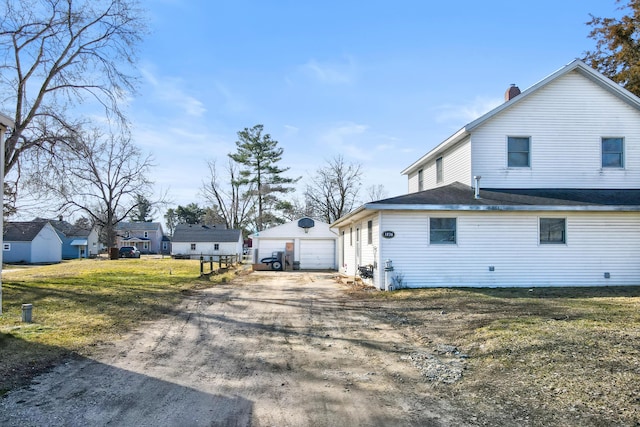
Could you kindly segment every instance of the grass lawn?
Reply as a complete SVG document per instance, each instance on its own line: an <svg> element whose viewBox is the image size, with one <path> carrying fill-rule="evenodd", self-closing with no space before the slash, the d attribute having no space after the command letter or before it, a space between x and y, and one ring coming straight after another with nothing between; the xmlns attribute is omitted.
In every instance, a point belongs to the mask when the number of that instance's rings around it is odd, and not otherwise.
<svg viewBox="0 0 640 427"><path fill-rule="evenodd" d="M228 273L203 280L199 280L199 260L183 260L142 258L138 259L100 260L74 260L55 265L21 268L3 273L2 294L3 314L0 319L0 395L24 381L33 374L42 370L71 354L86 354L97 344L119 337L144 321L157 318L168 311L180 300L184 293L194 288L210 286L216 281L229 279L234 273ZM33 303L32 323L22 323L22 303Z"/></svg>

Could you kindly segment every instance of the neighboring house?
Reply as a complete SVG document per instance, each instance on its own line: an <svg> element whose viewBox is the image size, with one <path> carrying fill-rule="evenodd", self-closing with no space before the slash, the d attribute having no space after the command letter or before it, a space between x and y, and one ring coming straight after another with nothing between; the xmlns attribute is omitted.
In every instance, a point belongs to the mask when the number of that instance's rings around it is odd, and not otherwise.
<svg viewBox="0 0 640 427"><path fill-rule="evenodd" d="M337 269L337 234L331 230L329 224L309 218L303 218L255 233L249 236L252 240L253 256L253 262L258 264L260 259L268 257L274 252L287 252L287 244L292 256L293 262L301 269Z"/></svg>
<svg viewBox="0 0 640 427"><path fill-rule="evenodd" d="M190 257L195 259L202 255L205 256L236 256L241 259L243 251L243 242L241 230L227 229L222 227L203 225L179 224L175 228L171 241L171 255L181 257Z"/></svg>
<svg viewBox="0 0 640 427"><path fill-rule="evenodd" d="M507 91L505 103L468 124L404 170L408 178L409 194L366 204L331 224L339 230L339 258L343 273L354 275L359 266L372 265L371 283L380 287L479 286L555 286L638 285L640 277L640 99L577 59L520 94L515 86Z"/></svg>
<svg viewBox="0 0 640 427"><path fill-rule="evenodd" d="M26 263L30 264L45 263L57 263L62 261L62 242L53 226L49 222L33 221L27 222L7 222L4 227L3 244L3 262L8 263Z"/></svg>
<svg viewBox="0 0 640 427"><path fill-rule="evenodd" d="M58 220L53 220L37 218L33 221L40 222L49 222L55 229L62 242L62 259L72 259L96 257L99 253L99 234L95 226L89 229L73 225L61 218Z"/></svg>
<svg viewBox="0 0 640 427"><path fill-rule="evenodd" d="M161 224L156 222L121 222L116 225L117 243L117 247L128 246L134 246L143 254L170 254L170 249L168 243L162 243L166 241Z"/></svg>

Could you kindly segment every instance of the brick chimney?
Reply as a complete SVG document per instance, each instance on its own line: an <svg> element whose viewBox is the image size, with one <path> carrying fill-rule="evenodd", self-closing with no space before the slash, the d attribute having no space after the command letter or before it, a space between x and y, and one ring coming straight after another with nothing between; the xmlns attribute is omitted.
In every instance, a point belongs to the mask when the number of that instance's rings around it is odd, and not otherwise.
<svg viewBox="0 0 640 427"><path fill-rule="evenodd" d="M519 88L514 84L511 84L510 86L505 93L505 101L508 101L519 95L521 92Z"/></svg>

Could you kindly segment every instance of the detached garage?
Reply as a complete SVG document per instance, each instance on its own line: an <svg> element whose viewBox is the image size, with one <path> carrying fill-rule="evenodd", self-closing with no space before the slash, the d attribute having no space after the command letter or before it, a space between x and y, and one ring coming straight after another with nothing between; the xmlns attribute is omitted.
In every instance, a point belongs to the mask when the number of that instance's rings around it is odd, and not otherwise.
<svg viewBox="0 0 640 427"><path fill-rule="evenodd" d="M253 262L257 264L262 259L270 256L275 252L282 252L286 254L289 264L284 267L291 269L298 267L303 270L337 270L337 234L331 230L329 224L308 218L302 218L298 220L255 233L249 236L253 241Z"/></svg>

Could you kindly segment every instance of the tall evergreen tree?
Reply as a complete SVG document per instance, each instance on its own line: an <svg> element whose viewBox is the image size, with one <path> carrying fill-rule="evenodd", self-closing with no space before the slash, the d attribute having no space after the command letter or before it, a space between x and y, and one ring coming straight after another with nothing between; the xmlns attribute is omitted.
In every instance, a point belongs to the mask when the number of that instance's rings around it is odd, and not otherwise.
<svg viewBox="0 0 640 427"><path fill-rule="evenodd" d="M136 222L152 222L153 220L152 216L154 209L152 202L147 199L144 195L140 194L136 194L135 199L136 204L129 217L131 221Z"/></svg>
<svg viewBox="0 0 640 427"><path fill-rule="evenodd" d="M263 132L264 128L261 123L250 128L246 128L238 133L237 152L228 155L231 159L243 167L235 184L246 185L255 184L255 196L257 200L257 212L256 225L257 231L263 230L266 222L272 223L277 221L274 211L278 201L277 194L284 194L294 190L289 184L293 184L299 180L282 176L290 168L282 168L277 165L282 160L283 148L278 147L278 141L272 139L270 135Z"/></svg>

